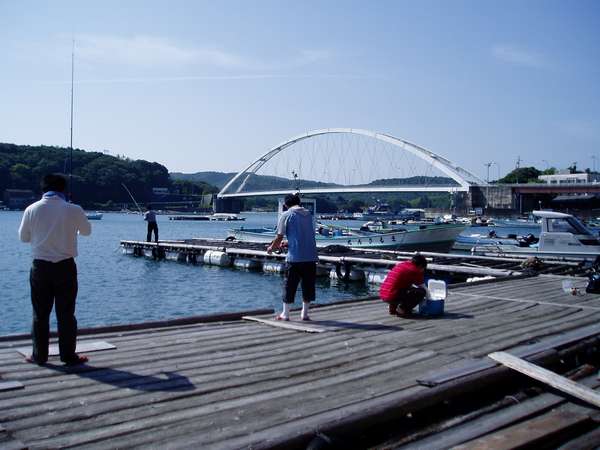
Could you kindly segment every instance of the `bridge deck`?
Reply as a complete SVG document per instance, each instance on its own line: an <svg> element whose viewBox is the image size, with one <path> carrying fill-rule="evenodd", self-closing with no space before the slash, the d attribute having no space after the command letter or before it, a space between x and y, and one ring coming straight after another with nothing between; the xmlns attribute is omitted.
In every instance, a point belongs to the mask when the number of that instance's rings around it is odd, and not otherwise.
<svg viewBox="0 0 600 450"><path fill-rule="evenodd" d="M284 446L291 448L306 441L317 430L347 424L360 428L403 407L417 409L437 395L436 401L443 401L441 391L421 385L416 380L486 359L486 353L546 339L598 323L600 316L600 295L574 297L562 293L560 276L543 276L450 289L445 316L437 319L402 319L389 316L380 301L364 301L314 308L313 325L326 328L326 332L310 334L246 321L208 323L120 332L104 332L82 338L86 340L106 340L118 349L90 354L90 364L67 370L53 358L45 368L27 364L15 350L28 342L11 339L0 343L0 377L5 381L21 381L25 389L0 392L0 445L35 448L79 447L92 448L138 447L173 448L226 448Z"/></svg>

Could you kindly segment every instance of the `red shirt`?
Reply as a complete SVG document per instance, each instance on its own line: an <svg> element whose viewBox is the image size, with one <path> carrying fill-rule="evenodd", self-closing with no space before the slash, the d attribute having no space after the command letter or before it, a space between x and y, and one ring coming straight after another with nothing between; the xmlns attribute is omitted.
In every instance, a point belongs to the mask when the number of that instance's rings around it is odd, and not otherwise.
<svg viewBox="0 0 600 450"><path fill-rule="evenodd" d="M380 289L380 297L385 301L390 301L395 300L399 291L410 287L413 285L420 285L424 283L424 272L411 261L406 261L396 265L387 275Z"/></svg>

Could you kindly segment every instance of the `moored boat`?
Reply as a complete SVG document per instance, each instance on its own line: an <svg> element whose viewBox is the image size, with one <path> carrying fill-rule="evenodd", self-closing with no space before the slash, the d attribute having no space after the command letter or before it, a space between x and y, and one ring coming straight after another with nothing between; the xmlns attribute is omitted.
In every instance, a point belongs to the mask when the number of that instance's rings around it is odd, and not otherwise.
<svg viewBox="0 0 600 450"><path fill-rule="evenodd" d="M88 220L101 220L103 216L103 213L99 212L86 212L86 216Z"/></svg>
<svg viewBox="0 0 600 450"><path fill-rule="evenodd" d="M456 238L466 227L462 224L445 224L441 225L425 225L412 229L400 229L379 232L344 229L335 227L329 228L322 227L321 232L316 232L316 242L318 247L326 247L330 245L339 245L356 248L370 248L416 250L447 251L452 247ZM272 241L275 236L275 228L265 228L249 229L241 227L229 231L228 239L250 242L267 243Z"/></svg>
<svg viewBox="0 0 600 450"><path fill-rule="evenodd" d="M599 236L590 230L577 218L569 214L550 211L534 211L533 215L540 220L541 230L538 241L525 246L521 245L491 244L474 246L471 250L472 254L495 255L513 255L580 260L595 260L600 254L600 241Z"/></svg>

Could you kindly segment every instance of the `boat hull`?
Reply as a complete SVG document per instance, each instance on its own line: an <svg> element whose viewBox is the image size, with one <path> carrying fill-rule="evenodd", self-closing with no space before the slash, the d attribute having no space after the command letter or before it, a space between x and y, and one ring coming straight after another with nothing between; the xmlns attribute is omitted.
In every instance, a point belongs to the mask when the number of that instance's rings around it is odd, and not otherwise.
<svg viewBox="0 0 600 450"><path fill-rule="evenodd" d="M594 261L600 254L600 246L589 252L546 251L533 247L522 247L507 245L482 245L471 248L471 253L476 255L493 256L512 256L537 257L543 259L569 260L584 261Z"/></svg>
<svg viewBox="0 0 600 450"><path fill-rule="evenodd" d="M395 231L380 233L375 232L342 236L328 236L316 235L316 243L319 248L335 245L340 245L355 248L368 248L441 251L449 251L460 233L466 228L462 225L436 225L422 229ZM267 229L261 230L237 229L230 231L229 236L240 241L263 243L270 243L275 237L275 230Z"/></svg>

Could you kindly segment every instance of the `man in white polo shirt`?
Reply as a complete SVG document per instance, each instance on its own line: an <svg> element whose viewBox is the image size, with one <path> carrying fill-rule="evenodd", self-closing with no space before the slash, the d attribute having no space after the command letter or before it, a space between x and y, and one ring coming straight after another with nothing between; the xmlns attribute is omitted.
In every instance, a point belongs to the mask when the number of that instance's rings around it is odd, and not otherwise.
<svg viewBox="0 0 600 450"><path fill-rule="evenodd" d="M51 174L44 177L42 183L43 198L25 209L19 231L21 241L31 243L33 259L30 275L31 297L33 312L32 332L33 348L32 356L27 357L27 361L42 365L48 360L49 330L49 319L54 303L56 304L56 313L58 329L60 358L66 365L74 365L86 362L88 358L76 354L77 321L75 317L75 306L78 286L76 265L74 259L77 255L77 235L91 235L91 226L83 210L80 206L66 202L65 196L66 180L62 175Z"/></svg>

